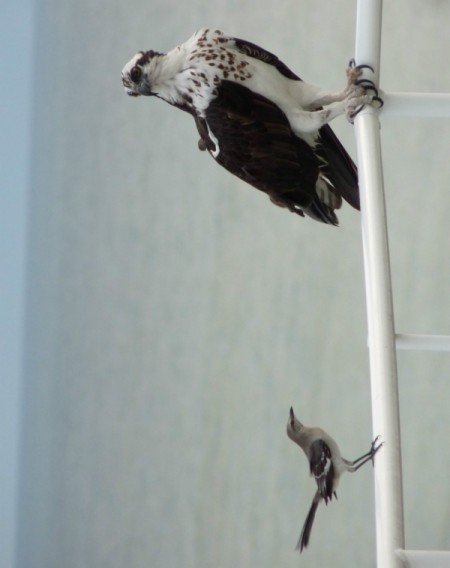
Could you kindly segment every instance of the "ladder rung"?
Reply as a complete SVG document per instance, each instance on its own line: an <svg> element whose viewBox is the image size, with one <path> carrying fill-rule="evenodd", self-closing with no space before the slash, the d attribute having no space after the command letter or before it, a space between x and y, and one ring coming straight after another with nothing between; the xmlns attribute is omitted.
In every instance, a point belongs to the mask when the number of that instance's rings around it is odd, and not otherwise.
<svg viewBox="0 0 450 568"><path fill-rule="evenodd" d="M396 345L397 349L410 350L446 351L450 351L450 336L446 335L429 335L407 334L396 334Z"/></svg>
<svg viewBox="0 0 450 568"><path fill-rule="evenodd" d="M384 101L383 112L383 117L392 116L415 117L442 118L450 118L450 93L405 93L387 92L381 94Z"/></svg>
<svg viewBox="0 0 450 568"><path fill-rule="evenodd" d="M450 551L407 550L397 549L396 553L408 567L413 568L450 568Z"/></svg>

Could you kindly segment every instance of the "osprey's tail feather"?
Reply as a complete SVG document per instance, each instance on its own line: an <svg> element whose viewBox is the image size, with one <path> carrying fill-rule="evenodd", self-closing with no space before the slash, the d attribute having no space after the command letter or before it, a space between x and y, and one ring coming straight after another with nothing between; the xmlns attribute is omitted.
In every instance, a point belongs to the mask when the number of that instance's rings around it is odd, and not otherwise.
<svg viewBox="0 0 450 568"><path fill-rule="evenodd" d="M328 178L338 193L352 206L356 209L360 210L360 203L357 168L353 161L338 139L329 125L325 125L319 130L320 136L316 149L316 153L324 160L324 165L320 168L325 177Z"/></svg>

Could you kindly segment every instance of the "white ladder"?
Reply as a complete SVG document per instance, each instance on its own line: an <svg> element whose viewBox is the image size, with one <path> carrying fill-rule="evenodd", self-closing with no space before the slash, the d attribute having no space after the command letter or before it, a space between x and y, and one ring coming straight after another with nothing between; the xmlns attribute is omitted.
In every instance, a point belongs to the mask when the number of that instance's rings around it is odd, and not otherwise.
<svg viewBox="0 0 450 568"><path fill-rule="evenodd" d="M368 338L371 384L373 432L381 435L386 444L375 460L375 494L377 561L378 568L423 567L450 567L450 551L423 551L405 550L404 533L400 423L396 349L422 349L440 351L450 351L450 336L399 335L395 333L385 201L384 192L378 112L372 108L366 108L355 117L355 128L361 197L361 215L368 326ZM382 14L382 0L358 0L357 13L355 58L357 64L370 64L375 71L375 82L378 86L379 75ZM450 117L450 94L432 93L383 93L384 104L383 115Z"/></svg>

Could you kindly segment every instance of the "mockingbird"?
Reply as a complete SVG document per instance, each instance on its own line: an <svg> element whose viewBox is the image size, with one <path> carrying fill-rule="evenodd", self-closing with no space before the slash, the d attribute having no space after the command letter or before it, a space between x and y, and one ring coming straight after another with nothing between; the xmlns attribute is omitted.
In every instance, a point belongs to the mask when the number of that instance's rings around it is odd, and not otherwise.
<svg viewBox="0 0 450 568"><path fill-rule="evenodd" d="M337 500L336 490L340 476L346 471L355 472L368 461L373 460L376 453L381 447L382 443L377 444L379 436L375 438L369 451L354 461L347 460L342 457L338 446L332 437L319 427L309 427L302 424L295 415L291 406L287 426L287 433L290 439L300 446L306 455L309 462L310 472L314 477L317 484L317 489L300 535L296 548L301 552L308 545L310 534L317 508L321 500L325 500L326 505L334 496Z"/></svg>

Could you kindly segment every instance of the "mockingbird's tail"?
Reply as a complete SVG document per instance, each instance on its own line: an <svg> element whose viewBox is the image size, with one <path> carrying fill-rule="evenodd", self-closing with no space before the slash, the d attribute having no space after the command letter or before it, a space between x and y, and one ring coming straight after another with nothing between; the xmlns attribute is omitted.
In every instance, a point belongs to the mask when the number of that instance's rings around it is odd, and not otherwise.
<svg viewBox="0 0 450 568"><path fill-rule="evenodd" d="M317 509L320 502L322 498L318 490L317 491L312 502L311 506L302 529L296 548L296 550L302 552L303 548L306 548L308 544L311 531Z"/></svg>

